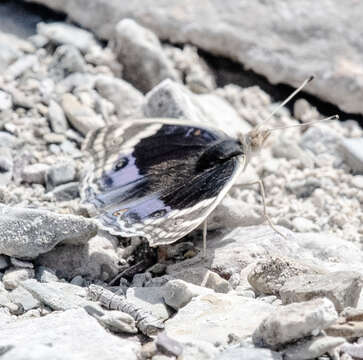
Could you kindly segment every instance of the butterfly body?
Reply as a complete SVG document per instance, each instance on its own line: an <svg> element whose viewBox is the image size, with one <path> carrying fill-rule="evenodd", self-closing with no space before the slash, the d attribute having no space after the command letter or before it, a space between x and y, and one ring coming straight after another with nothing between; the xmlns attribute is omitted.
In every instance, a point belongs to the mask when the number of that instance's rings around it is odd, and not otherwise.
<svg viewBox="0 0 363 360"><path fill-rule="evenodd" d="M222 131L197 124L177 120L155 119L126 121L121 124L98 129L90 133L85 141L84 150L90 155L89 168L86 173L81 191L82 198L101 227L112 233L127 237L140 236L147 238L151 246L173 243L200 225L215 208L233 184L236 178L247 164L248 146L244 140L231 138Z"/></svg>

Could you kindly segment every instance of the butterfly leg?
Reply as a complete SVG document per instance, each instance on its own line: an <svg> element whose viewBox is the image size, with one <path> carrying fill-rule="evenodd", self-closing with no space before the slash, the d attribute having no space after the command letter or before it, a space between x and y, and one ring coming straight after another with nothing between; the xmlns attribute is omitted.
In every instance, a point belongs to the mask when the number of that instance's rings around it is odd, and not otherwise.
<svg viewBox="0 0 363 360"><path fill-rule="evenodd" d="M259 179L252 182L244 184L238 185L237 183L237 186L239 186L243 187L258 184L260 189L261 194L263 203L263 213L265 220L274 231L285 239L287 237L278 230L277 229L271 220L267 213L266 200L264 185L261 179Z"/></svg>
<svg viewBox="0 0 363 360"><path fill-rule="evenodd" d="M207 218L206 218L203 223L203 249L202 258L205 259L206 257L207 238Z"/></svg>

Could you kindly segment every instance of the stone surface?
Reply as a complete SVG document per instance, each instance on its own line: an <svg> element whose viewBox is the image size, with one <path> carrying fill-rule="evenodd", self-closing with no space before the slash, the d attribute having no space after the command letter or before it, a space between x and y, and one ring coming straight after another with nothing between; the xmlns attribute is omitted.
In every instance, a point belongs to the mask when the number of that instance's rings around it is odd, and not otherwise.
<svg viewBox="0 0 363 360"><path fill-rule="evenodd" d="M208 271L208 272L205 279L203 283L204 286L213 290L218 293L228 293L231 288L228 282L224 279L214 272L210 271Z"/></svg>
<svg viewBox="0 0 363 360"><path fill-rule="evenodd" d="M272 351L267 349L262 349L243 347L238 346L224 351L218 355L218 360L241 360L239 359L248 360L282 360L282 355L277 352Z"/></svg>
<svg viewBox="0 0 363 360"><path fill-rule="evenodd" d="M12 290L16 288L22 281L33 278L35 276L34 271L33 269L19 268L11 268L7 270L6 270L2 279L4 286L7 290Z"/></svg>
<svg viewBox="0 0 363 360"><path fill-rule="evenodd" d="M53 270L49 268L47 268L43 266L39 266L36 270L36 277L38 281L48 283L46 282L58 281L58 278Z"/></svg>
<svg viewBox="0 0 363 360"><path fill-rule="evenodd" d="M334 324L325 329L326 334L331 336L338 337L343 337L349 340L352 339L363 337L363 322L361 321L348 321L346 322Z"/></svg>
<svg viewBox="0 0 363 360"><path fill-rule="evenodd" d="M176 72L171 63L163 51L162 47L157 37L149 30L141 26L131 19L124 19L117 24L113 38L118 59L124 68L124 74L125 80L133 84L138 89L144 93L147 92L166 78L174 79L178 78Z"/></svg>
<svg viewBox="0 0 363 360"><path fill-rule="evenodd" d="M78 275L84 276L89 279L103 279L104 281L112 279L118 273L120 265L117 253L118 240L110 234L100 232L97 236L92 237L84 246L73 246L69 245L56 248L38 258L39 264L55 270L58 276L71 279Z"/></svg>
<svg viewBox="0 0 363 360"><path fill-rule="evenodd" d="M140 117L142 113L142 107L145 101L144 97L140 91L139 91L130 84L123 80L108 76L99 76L95 83L95 88L99 93L103 97L112 103L115 107L117 113L120 118L130 117L131 116Z"/></svg>
<svg viewBox="0 0 363 360"><path fill-rule="evenodd" d="M199 123L205 122L206 125L213 126L217 128L222 129L227 133L234 136L238 132L244 132L249 130L250 126L243 121L232 107L223 99L214 94L196 95L192 93L186 88L172 80L167 79L162 82L151 90L146 96L146 103L144 107L144 112L147 117L161 117L174 118L193 121Z"/></svg>
<svg viewBox="0 0 363 360"><path fill-rule="evenodd" d="M63 95L62 100L62 107L71 125L81 133L85 135L91 130L104 126L105 124L102 118L98 115L89 107L81 103L74 95L68 93Z"/></svg>
<svg viewBox="0 0 363 360"><path fill-rule="evenodd" d="M248 275L248 280L251 285L257 292L268 295L278 295L280 290L284 283L290 279L302 274L316 273L318 269L296 261L287 258L275 257L268 257L267 259L257 263L253 268Z"/></svg>
<svg viewBox="0 0 363 360"><path fill-rule="evenodd" d="M85 306L90 303L83 298L79 296L72 293L61 287L60 283L52 282L54 283L41 283L34 279L23 281L21 284L22 287L30 293L33 297L49 307L54 310L66 310Z"/></svg>
<svg viewBox="0 0 363 360"><path fill-rule="evenodd" d="M346 161L352 170L356 173L363 174L363 137L361 138L349 139L345 139L340 143L340 148Z"/></svg>
<svg viewBox="0 0 363 360"><path fill-rule="evenodd" d="M340 337L333 337L322 335L323 336L314 337L309 340L303 340L293 345L288 346L283 352L285 360L306 360L318 358L320 356L333 350L341 345L345 343L345 339Z"/></svg>
<svg viewBox="0 0 363 360"><path fill-rule="evenodd" d="M37 28L38 33L58 45L72 45L77 48L83 52L87 52L91 47L97 44L95 39L92 33L78 27L69 24L58 22L52 23L38 23Z"/></svg>
<svg viewBox="0 0 363 360"><path fill-rule="evenodd" d="M38 307L40 306L40 302L31 295L27 290L20 286L17 287L17 288L12 291L9 295L12 302L16 304L20 304L25 312Z"/></svg>
<svg viewBox="0 0 363 360"><path fill-rule="evenodd" d="M289 278L280 290L281 301L285 304L297 302L307 301L314 298L325 297L332 301L337 311L340 312L347 307L356 307L359 300L362 287L362 275L354 272L343 271L341 272L335 272L328 274L320 274L310 275L306 274Z"/></svg>
<svg viewBox="0 0 363 360"><path fill-rule="evenodd" d="M58 360L65 359L85 359L94 360L98 359L109 360L114 359L116 353L122 354L124 359L137 360L140 347L136 342L127 340L114 336L109 333L82 309L76 309L63 312L54 313L41 318L22 321L2 326L0 332L0 347L6 349L3 358L7 360L11 359L13 360L28 359L36 360L54 359Z"/></svg>
<svg viewBox="0 0 363 360"><path fill-rule="evenodd" d="M49 104L48 111L48 117L52 131L56 133L65 133L68 129L68 125L66 117L62 108L56 101L52 100L51 100Z"/></svg>
<svg viewBox="0 0 363 360"><path fill-rule="evenodd" d="M128 2L127 6L116 1L97 0L86 12L82 0L73 1L51 0L27 0L45 4L54 9L65 12L74 21L94 31L99 37L108 39L112 37L116 25L121 19L131 18L154 31L159 38L177 43L191 43L202 49L214 54L227 56L242 63L246 68L265 76L273 84L284 83L294 86L312 74L316 74L316 81L307 87L306 91L318 96L324 100L338 105L342 110L352 113L363 113L363 106L361 100L363 89L359 81L362 53L359 36L362 30L359 15L363 9L363 5L352 0L343 3L327 0L322 3L294 0L281 7L281 1L237 3L233 0L221 3L217 0L208 0L203 7L192 1L182 4L176 0L170 1L164 0L156 6L152 0L143 1L135 0ZM346 42L347 37L353 41Z"/></svg>
<svg viewBox="0 0 363 360"><path fill-rule="evenodd" d="M75 179L76 175L76 169L73 163L69 162L65 163L57 164L48 168L46 175L46 182L47 188L51 189L59 185L71 182Z"/></svg>
<svg viewBox="0 0 363 360"><path fill-rule="evenodd" d="M170 280L162 287L161 292L166 304L176 310L180 309L190 302L194 297L201 295L205 295L214 293L213 289L209 289L199 286L197 286L182 280Z"/></svg>
<svg viewBox="0 0 363 360"><path fill-rule="evenodd" d="M126 296L129 301L136 306L151 313L157 318L161 320L166 320L170 317L171 313L170 309L166 306L163 297L163 293L159 287L130 287L127 291Z"/></svg>
<svg viewBox="0 0 363 360"><path fill-rule="evenodd" d="M275 346L281 344L287 343L312 334L318 333L333 324L338 318L333 303L329 300L325 298L323 299L317 299L306 302L290 304L278 308L262 321L258 328L253 335L254 344L264 344L270 346Z"/></svg>
<svg viewBox="0 0 363 360"><path fill-rule="evenodd" d="M92 221L78 216L57 214L44 210L39 210L15 207L0 206L0 252L7 255L22 258L33 258L52 249L58 243L66 241L73 244L85 244L96 232L96 226Z"/></svg>
<svg viewBox="0 0 363 360"><path fill-rule="evenodd" d="M123 312L119 311L109 311L100 317L100 322L107 328L112 332L121 333L135 334L139 331L136 327L135 320L129 315Z"/></svg>
<svg viewBox="0 0 363 360"><path fill-rule="evenodd" d="M24 168L22 172L22 179L27 183L34 184L32 183L39 184L44 184L45 182L45 177L48 170L49 166L45 164L37 163L38 164L29 165Z"/></svg>
<svg viewBox="0 0 363 360"><path fill-rule="evenodd" d="M12 104L12 99L11 95L4 91L0 90L0 111L8 110L12 108L13 102Z"/></svg>
<svg viewBox="0 0 363 360"><path fill-rule="evenodd" d="M260 302L254 299L249 299L237 296L222 294L211 294L199 296L195 298L180 310L173 318L166 321L165 326L168 335L178 341L184 342L196 339L212 343L226 344L228 340L228 335L232 333L241 338L246 338L252 335L253 332L261 321L272 312L276 310L274 306ZM254 316L250 316L253 312Z"/></svg>

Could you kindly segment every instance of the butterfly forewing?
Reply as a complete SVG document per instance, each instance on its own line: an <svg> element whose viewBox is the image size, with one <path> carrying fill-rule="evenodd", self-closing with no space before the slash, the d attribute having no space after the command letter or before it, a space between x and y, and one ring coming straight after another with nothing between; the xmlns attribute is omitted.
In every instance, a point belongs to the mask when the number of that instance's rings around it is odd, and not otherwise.
<svg viewBox="0 0 363 360"><path fill-rule="evenodd" d="M198 170L198 161L209 146L217 141L231 139L221 131L208 129L199 125L186 124L182 122L162 120L136 120L125 122L121 125L98 129L89 134L83 147L90 155L89 167L84 179L81 193L84 201L92 207L91 211L99 222L100 226L114 234L125 236L145 236L152 246L171 243L179 239L194 229L208 216L231 186L235 177L243 167L244 158L243 154L206 169Z"/></svg>

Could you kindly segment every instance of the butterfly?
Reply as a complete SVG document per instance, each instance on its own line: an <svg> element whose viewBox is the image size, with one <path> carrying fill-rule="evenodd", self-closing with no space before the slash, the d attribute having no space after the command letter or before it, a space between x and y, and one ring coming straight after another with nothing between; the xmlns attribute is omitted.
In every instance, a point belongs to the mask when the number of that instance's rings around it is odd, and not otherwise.
<svg viewBox="0 0 363 360"><path fill-rule="evenodd" d="M151 246L166 245L177 241L205 222L209 215L221 201L241 173L246 167L252 155L262 147L274 129L266 129L258 126L246 134L241 134L234 138L227 135L221 130L179 119L142 119L138 120L126 120L121 123L93 130L88 134L82 149L91 156L81 190L81 196L101 228L115 235L126 237L140 236L146 238ZM292 97L291 95L281 106Z"/></svg>

